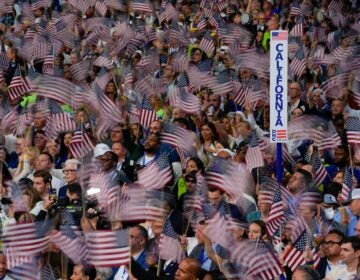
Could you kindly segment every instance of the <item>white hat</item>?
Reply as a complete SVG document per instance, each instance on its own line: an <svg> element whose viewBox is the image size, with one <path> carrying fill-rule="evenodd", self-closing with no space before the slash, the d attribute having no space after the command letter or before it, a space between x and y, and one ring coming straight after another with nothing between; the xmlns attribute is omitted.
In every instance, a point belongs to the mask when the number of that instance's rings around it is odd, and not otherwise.
<svg viewBox="0 0 360 280"><path fill-rule="evenodd" d="M103 143L99 143L101 144L97 144L94 149L94 158L96 158L103 155L107 152L111 151L111 150L108 145L107 145Z"/></svg>
<svg viewBox="0 0 360 280"><path fill-rule="evenodd" d="M219 156L217 155L221 152L225 152L232 158L234 157L235 153L228 149L223 148L223 149L218 150L218 151L212 154L215 156Z"/></svg>
<svg viewBox="0 0 360 280"><path fill-rule="evenodd" d="M360 199L360 188L356 188L352 191L351 196L351 200Z"/></svg>
<svg viewBox="0 0 360 280"><path fill-rule="evenodd" d="M326 204L338 204L338 202L336 200L335 196L334 196L330 194L325 194L324 197L323 202Z"/></svg>

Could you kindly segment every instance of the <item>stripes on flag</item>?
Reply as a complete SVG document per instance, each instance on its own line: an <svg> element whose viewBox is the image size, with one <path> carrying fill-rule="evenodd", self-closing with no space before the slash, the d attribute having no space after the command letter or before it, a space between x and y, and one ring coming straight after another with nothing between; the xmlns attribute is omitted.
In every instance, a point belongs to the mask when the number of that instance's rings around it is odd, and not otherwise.
<svg viewBox="0 0 360 280"><path fill-rule="evenodd" d="M310 162L313 167L315 171L315 175L313 183L315 187L316 187L320 186L327 176L328 175L326 170L321 161L318 152L317 148L316 150L313 151L313 152L310 159Z"/></svg>
<svg viewBox="0 0 360 280"><path fill-rule="evenodd" d="M293 26L292 30L290 31L289 35L295 37L301 37L304 33L304 27L303 23L297 23L297 24Z"/></svg>
<svg viewBox="0 0 360 280"><path fill-rule="evenodd" d="M170 182L173 177L173 174L171 166L168 155L162 152L152 163L142 169L138 171L138 183L148 190L162 189Z"/></svg>
<svg viewBox="0 0 360 280"><path fill-rule="evenodd" d="M130 2L130 8L134 11L149 13L151 13L153 12L152 8L147 0L134 0Z"/></svg>
<svg viewBox="0 0 360 280"><path fill-rule="evenodd" d="M92 231L85 234L88 251L88 256L87 261L88 263L97 267L118 267L122 265L127 265L130 261L130 235L129 230L119 230L115 231L99 230L95 230L97 231Z"/></svg>
<svg viewBox="0 0 360 280"><path fill-rule="evenodd" d="M160 258L166 260L170 260L174 262L180 263L180 262L184 255L183 252L181 245L178 239L178 235L173 228L169 219L166 219L162 233L160 237L159 246L159 254Z"/></svg>
<svg viewBox="0 0 360 280"><path fill-rule="evenodd" d="M204 35L200 42L199 47L200 49L210 55L212 55L215 49L215 45L212 36L211 38L211 34L210 30L207 30Z"/></svg>
<svg viewBox="0 0 360 280"><path fill-rule="evenodd" d="M248 170L252 170L254 168L261 167L264 165L264 161L260 147L259 148L257 137L255 132L253 132L249 140L249 145L245 155L245 159L246 165Z"/></svg>
<svg viewBox="0 0 360 280"><path fill-rule="evenodd" d="M9 99L12 101L19 98L19 97L23 96L26 92L30 91L30 87L26 79L22 78L20 71L21 70L17 67L16 69L13 77L8 88Z"/></svg>
<svg viewBox="0 0 360 280"><path fill-rule="evenodd" d="M273 236L275 233L283 223L285 220L284 206L283 205L281 190L280 186L279 185L276 189L273 200L271 203L271 207L270 209L268 218L266 222L267 230L270 236Z"/></svg>
<svg viewBox="0 0 360 280"><path fill-rule="evenodd" d="M302 48L300 49L299 49L294 58L291 62L289 67L292 74L297 76L300 77L305 71L307 67L306 58L305 59L304 49Z"/></svg>
<svg viewBox="0 0 360 280"><path fill-rule="evenodd" d="M139 109L139 120L141 125L146 128L150 126L151 122L152 122L157 119L156 113L153 108L148 97L144 97L141 107Z"/></svg>
<svg viewBox="0 0 360 280"><path fill-rule="evenodd" d="M92 152L95 147L90 135L86 132L84 131L78 130L73 133L73 134L69 147L70 152L73 156L75 158L80 159L85 156L91 152Z"/></svg>
<svg viewBox="0 0 360 280"><path fill-rule="evenodd" d="M348 143L353 145L360 144L360 119L356 117L348 117L346 121L346 132Z"/></svg>
<svg viewBox="0 0 360 280"><path fill-rule="evenodd" d="M350 167L346 167L344 172L344 176L342 188L341 193L341 197L346 201L351 198L351 194L353 187L353 178Z"/></svg>

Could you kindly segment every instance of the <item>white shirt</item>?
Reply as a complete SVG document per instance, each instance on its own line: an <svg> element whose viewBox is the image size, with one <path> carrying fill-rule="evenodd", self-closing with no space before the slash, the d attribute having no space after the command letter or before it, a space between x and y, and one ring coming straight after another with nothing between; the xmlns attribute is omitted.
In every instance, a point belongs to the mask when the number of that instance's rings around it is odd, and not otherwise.
<svg viewBox="0 0 360 280"><path fill-rule="evenodd" d="M128 280L129 278L129 276L126 270L124 265L120 266L117 272L114 277L114 280ZM136 261L141 254L144 250L142 250L137 254L132 256L135 261Z"/></svg>
<svg viewBox="0 0 360 280"><path fill-rule="evenodd" d="M334 267L328 275L326 275L325 279L328 280L351 280L355 279L356 274L356 270L352 272L349 272L347 269L346 265L342 265L344 266L338 266Z"/></svg>
<svg viewBox="0 0 360 280"><path fill-rule="evenodd" d="M335 263L334 264L328 261L327 262L327 263L326 269L325 276L327 276L334 270L338 270L340 267L341 269L346 268L346 266L341 260Z"/></svg>

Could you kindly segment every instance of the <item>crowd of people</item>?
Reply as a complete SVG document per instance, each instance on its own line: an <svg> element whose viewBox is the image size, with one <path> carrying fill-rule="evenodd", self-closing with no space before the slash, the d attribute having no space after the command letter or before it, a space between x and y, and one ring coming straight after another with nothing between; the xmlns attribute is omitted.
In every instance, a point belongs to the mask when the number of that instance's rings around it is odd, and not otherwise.
<svg viewBox="0 0 360 280"><path fill-rule="evenodd" d="M164 279L188 280L203 279L360 279L360 273L360 119L360 4L353 0L161 0L1 0L0 5L0 106L1 226L0 279L92 279L137 280ZM278 146L270 141L270 49L271 31L288 30L288 56L289 67L287 101L288 125L286 143L282 143L282 158L277 152Z"/></svg>

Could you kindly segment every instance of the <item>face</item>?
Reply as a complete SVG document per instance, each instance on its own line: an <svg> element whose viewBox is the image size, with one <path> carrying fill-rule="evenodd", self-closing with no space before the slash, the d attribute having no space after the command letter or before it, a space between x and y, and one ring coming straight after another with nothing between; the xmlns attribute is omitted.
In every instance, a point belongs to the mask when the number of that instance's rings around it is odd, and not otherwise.
<svg viewBox="0 0 360 280"><path fill-rule="evenodd" d="M292 276L292 280L299 280L306 279L306 275L303 271L299 270L295 270Z"/></svg>
<svg viewBox="0 0 360 280"><path fill-rule="evenodd" d="M107 84L105 91L107 93L114 93L116 89L115 86L116 85L112 82L111 82Z"/></svg>
<svg viewBox="0 0 360 280"><path fill-rule="evenodd" d="M334 157L334 162L336 163L340 163L345 161L346 159L347 154L346 153L342 148L339 148L335 150Z"/></svg>
<svg viewBox="0 0 360 280"><path fill-rule="evenodd" d="M41 151L44 149L47 141L46 136L40 133L37 133L34 138L34 146Z"/></svg>
<svg viewBox="0 0 360 280"><path fill-rule="evenodd" d="M351 201L350 208L351 212L356 216L360 216L360 199L355 199Z"/></svg>
<svg viewBox="0 0 360 280"><path fill-rule="evenodd" d="M337 115L342 114L344 109L343 102L339 100L334 100L331 105L331 111L333 115Z"/></svg>
<svg viewBox="0 0 360 280"><path fill-rule="evenodd" d="M339 256L341 250L340 243L340 238L338 235L334 234L328 234L325 239L325 240L324 244L323 242L324 252L327 257L334 257Z"/></svg>
<svg viewBox="0 0 360 280"><path fill-rule="evenodd" d="M258 205L260 212L264 213L265 212L269 212L271 207L271 205L266 198L265 194L261 194L260 192L258 199Z"/></svg>
<svg viewBox="0 0 360 280"><path fill-rule="evenodd" d="M77 182L78 180L78 172L75 165L70 163L66 163L63 170L64 175L64 179L68 184Z"/></svg>
<svg viewBox="0 0 360 280"><path fill-rule="evenodd" d="M207 125L203 125L201 130L201 134L203 138L205 141L210 140L211 140L211 139L213 135L211 128Z"/></svg>
<svg viewBox="0 0 360 280"><path fill-rule="evenodd" d="M196 50L192 55L192 57L191 57L193 62L198 63L201 61L201 57L202 55L200 50Z"/></svg>
<svg viewBox="0 0 360 280"><path fill-rule="evenodd" d="M82 272L82 266L80 265L78 265L74 267L73 272L73 273L70 279L73 280L84 280L87 278L83 277Z"/></svg>
<svg viewBox="0 0 360 280"><path fill-rule="evenodd" d="M50 141L47 141L45 148L45 150L53 156L55 157L60 151L60 146L57 142L53 140L48 140Z"/></svg>
<svg viewBox="0 0 360 280"><path fill-rule="evenodd" d="M298 172L295 172L289 181L288 186L290 192L294 194L297 193L305 187L304 179L302 174Z"/></svg>
<svg viewBox="0 0 360 280"><path fill-rule="evenodd" d="M45 127L46 123L46 118L44 113L40 112L36 112L34 116L34 127L37 129L43 129L41 128Z"/></svg>
<svg viewBox="0 0 360 280"><path fill-rule="evenodd" d="M158 137L155 135L149 135L144 143L144 150L147 151L153 150L157 148L159 145Z"/></svg>
<svg viewBox="0 0 360 280"><path fill-rule="evenodd" d="M24 139L22 138L17 138L16 142L15 143L15 150L16 154L20 155L23 152L24 148Z"/></svg>
<svg viewBox="0 0 360 280"><path fill-rule="evenodd" d="M292 83L289 85L288 92L290 98L295 98L300 97L301 92L300 85L297 83Z"/></svg>
<svg viewBox="0 0 360 280"><path fill-rule="evenodd" d="M195 276L191 265L188 260L184 259L186 260L181 261L175 275L175 280L192 280L196 279L196 276Z"/></svg>
<svg viewBox="0 0 360 280"><path fill-rule="evenodd" d="M188 174L193 171L197 172L198 170L198 168L196 164L193 160L189 160L186 165L186 174Z"/></svg>
<svg viewBox="0 0 360 280"><path fill-rule="evenodd" d="M209 101L211 104L212 105L217 109L219 108L221 103L221 99L220 96L212 94L211 96L210 94Z"/></svg>
<svg viewBox="0 0 360 280"><path fill-rule="evenodd" d="M249 233L248 235L250 240L255 240L261 237L261 227L258 225L254 223L251 223L249 227Z"/></svg>
<svg viewBox="0 0 360 280"><path fill-rule="evenodd" d="M341 244L341 250L340 257L342 261L346 264L349 264L355 261L360 255L360 250L355 251L353 248L351 243L350 242L348 243Z"/></svg>
<svg viewBox="0 0 360 280"><path fill-rule="evenodd" d="M249 129L246 123L240 122L236 125L237 131L240 135L245 136L249 133Z"/></svg>
<svg viewBox="0 0 360 280"><path fill-rule="evenodd" d="M138 251L143 249L145 244L145 240L143 236L141 236L141 233L139 229L135 228L131 228L131 251L134 252L138 252Z"/></svg>
<svg viewBox="0 0 360 280"><path fill-rule="evenodd" d="M49 160L49 158L48 156L44 154L40 154L36 161L36 170L50 170L52 166L52 165Z"/></svg>
<svg viewBox="0 0 360 280"><path fill-rule="evenodd" d="M49 188L49 184L47 182L45 185L44 179L41 177L34 177L34 188L39 192L40 196L42 196L48 193Z"/></svg>
<svg viewBox="0 0 360 280"><path fill-rule="evenodd" d="M222 201L223 200L223 196L218 189L217 191L213 191L213 192L208 191L208 197L209 203L215 207L219 206L219 205Z"/></svg>
<svg viewBox="0 0 360 280"><path fill-rule="evenodd" d="M118 157L122 159L126 156L126 150L121 143L117 142L113 143L112 147L112 151L116 154L117 154Z"/></svg>
<svg viewBox="0 0 360 280"><path fill-rule="evenodd" d="M101 160L102 168L104 171L109 171L115 167L116 163L112 159L111 153L107 152L105 154L101 156Z"/></svg>
<svg viewBox="0 0 360 280"><path fill-rule="evenodd" d="M6 259L4 255L0 254L0 277L4 277L6 273Z"/></svg>
<svg viewBox="0 0 360 280"><path fill-rule="evenodd" d="M156 121L155 121L151 123L150 126L150 133L153 134L159 133L161 129L161 125L160 122Z"/></svg>
<svg viewBox="0 0 360 280"><path fill-rule="evenodd" d="M231 127L230 120L226 118L225 118L221 120L222 127L223 127L225 131L227 131L231 130Z"/></svg>
<svg viewBox="0 0 360 280"><path fill-rule="evenodd" d="M333 181L338 183L343 184L344 174L343 172L338 172L333 179Z"/></svg>
<svg viewBox="0 0 360 280"><path fill-rule="evenodd" d="M196 187L196 179L192 178L187 178L186 182L185 180L186 187L189 192L191 192L195 191Z"/></svg>
<svg viewBox="0 0 360 280"><path fill-rule="evenodd" d="M111 135L110 133L111 139L111 141L114 142L121 142L123 141L123 137L122 128L119 126L114 127L111 131Z"/></svg>
<svg viewBox="0 0 360 280"><path fill-rule="evenodd" d="M173 78L174 74L173 69L172 71L172 66L170 65L166 65L164 68L164 77L168 79Z"/></svg>
<svg viewBox="0 0 360 280"><path fill-rule="evenodd" d="M162 232L164 224L164 222L162 221L151 221L150 226L152 231L155 236L159 236Z"/></svg>
<svg viewBox="0 0 360 280"><path fill-rule="evenodd" d="M65 134L64 137L64 145L67 147L69 147L70 143L71 143L72 135L73 134L67 133L69 134Z"/></svg>
<svg viewBox="0 0 360 280"><path fill-rule="evenodd" d="M313 210L308 206L303 204L300 204L299 211L300 209L300 214L304 219L306 221L311 221L315 214Z"/></svg>
<svg viewBox="0 0 360 280"><path fill-rule="evenodd" d="M292 119L295 119L303 115L303 111L299 108L296 108L292 113Z"/></svg>

